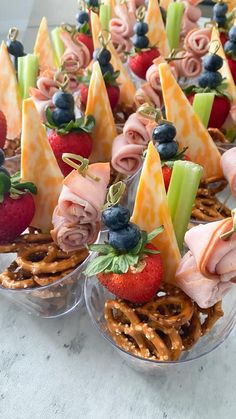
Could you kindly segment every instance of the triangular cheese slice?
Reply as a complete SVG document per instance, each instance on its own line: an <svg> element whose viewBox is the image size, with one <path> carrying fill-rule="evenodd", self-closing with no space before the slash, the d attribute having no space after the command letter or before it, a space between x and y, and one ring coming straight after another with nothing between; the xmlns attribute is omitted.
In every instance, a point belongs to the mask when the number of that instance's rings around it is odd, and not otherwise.
<svg viewBox="0 0 236 419"><path fill-rule="evenodd" d="M234 0L228 0L227 3L228 8L228 12L232 12L233 10L236 6L236 1Z"/></svg>
<svg viewBox="0 0 236 419"><path fill-rule="evenodd" d="M236 89L232 75L225 55L224 50L221 43L218 29L216 27L212 27L211 42L210 41L209 52L210 52L214 53L218 47L219 45L219 49L217 51L217 55L221 56L223 60L223 65L221 69L219 70L222 76L226 79L227 85L226 91L232 96L233 103L236 104Z"/></svg>
<svg viewBox="0 0 236 419"><path fill-rule="evenodd" d="M47 68L54 68L54 56L52 44L50 38L47 21L45 17L43 17L40 24L34 47L34 54L38 54L39 58L39 63L41 72Z"/></svg>
<svg viewBox="0 0 236 419"><path fill-rule="evenodd" d="M55 157L48 140L45 128L42 124L38 113L32 99L25 99L23 106L22 135L21 176L23 181L28 181L33 182L36 186L38 191L34 198L35 200L36 211L33 219L31 225L36 228L40 229L45 232L50 231L52 225L51 221L53 212L58 200L64 178L60 170Z"/></svg>
<svg viewBox="0 0 236 419"><path fill-rule="evenodd" d="M177 138L180 148L188 147L187 152L188 155L192 161L204 167L203 179L220 179L223 175L220 162L220 154L214 142L206 129L203 125L183 92L175 79L169 66L166 62L159 65L159 70L163 96L166 113L166 119L173 123L177 131Z"/></svg>
<svg viewBox="0 0 236 419"><path fill-rule="evenodd" d="M173 2L173 0L160 0L160 6L162 7L167 11L169 4Z"/></svg>
<svg viewBox="0 0 236 419"><path fill-rule="evenodd" d="M120 89L120 97L119 102L127 106L133 106L136 90L135 86L132 81L127 70L124 66L122 62L111 41L107 44L107 48L110 52L112 57L111 58L111 63L115 71L120 71L120 75L117 79ZM94 45L94 48L101 48L100 41L99 43L98 37L101 30L101 24L99 18L97 14L93 12L91 12L90 16L92 32Z"/></svg>
<svg viewBox="0 0 236 419"><path fill-rule="evenodd" d="M92 134L93 140L93 149L90 158L90 162L109 162L111 159L113 141L117 135L116 128L106 88L99 64L97 61L93 64L93 68L89 86L88 96L86 110L86 115L92 115L95 119L95 127Z"/></svg>
<svg viewBox="0 0 236 419"><path fill-rule="evenodd" d="M7 122L7 138L11 140L15 139L20 137L21 129L21 101L19 87L17 82L16 73L7 49L6 44L2 42L0 50L0 109L4 114L6 118Z"/></svg>
<svg viewBox="0 0 236 419"><path fill-rule="evenodd" d="M155 238L154 238L152 242L160 252L164 266L164 280L167 282L174 282L175 274L181 258L176 239L167 202L167 200L163 178L160 158L158 153L152 142L150 142L148 148L143 167L137 191L132 219L133 222L139 225L139 227L149 233L163 224L164 231Z"/></svg>
<svg viewBox="0 0 236 419"><path fill-rule="evenodd" d="M145 19L149 27L149 30L147 35L149 39L150 44L157 47L159 49L160 53L163 57L169 57L170 50L167 37L166 32L161 13L159 5L157 0L149 0L147 12Z"/></svg>

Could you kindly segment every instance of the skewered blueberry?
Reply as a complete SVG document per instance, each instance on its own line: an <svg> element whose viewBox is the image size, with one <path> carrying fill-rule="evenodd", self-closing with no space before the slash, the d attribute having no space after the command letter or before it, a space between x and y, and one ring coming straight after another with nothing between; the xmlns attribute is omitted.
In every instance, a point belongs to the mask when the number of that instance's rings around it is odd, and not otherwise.
<svg viewBox="0 0 236 419"><path fill-rule="evenodd" d="M236 26L233 26L229 31L229 33L228 33L230 41L235 42L236 42Z"/></svg>
<svg viewBox="0 0 236 419"><path fill-rule="evenodd" d="M60 126L60 125L69 123L71 120L75 120L75 116L73 110L70 110L57 108L52 111L52 118L56 126Z"/></svg>
<svg viewBox="0 0 236 419"><path fill-rule="evenodd" d="M76 16L76 21L81 24L86 23L84 22L89 22L89 14L85 11L79 11Z"/></svg>
<svg viewBox="0 0 236 419"><path fill-rule="evenodd" d="M0 150L0 166L2 166L4 164L5 160L5 155L3 150L1 148Z"/></svg>
<svg viewBox="0 0 236 419"><path fill-rule="evenodd" d="M233 52L232 53L236 54L236 43L231 41L227 41L224 46L224 51L227 53Z"/></svg>
<svg viewBox="0 0 236 419"><path fill-rule="evenodd" d="M174 157L177 153L178 149L178 144L174 141L170 141L172 142L162 143L161 143L155 146L160 155L161 160L168 160Z"/></svg>
<svg viewBox="0 0 236 419"><path fill-rule="evenodd" d="M102 66L100 65L102 73L102 75L103 75L108 72L110 72L111 76L114 72L113 66L109 63L110 64L108 64L104 66Z"/></svg>
<svg viewBox="0 0 236 419"><path fill-rule="evenodd" d="M213 89L217 87L222 81L222 76L218 71L216 72L204 71L199 77L198 82L200 87L204 88L208 87L211 89Z"/></svg>
<svg viewBox="0 0 236 419"><path fill-rule="evenodd" d="M215 4L213 8L213 13L216 17L220 17L225 16L228 10L228 7L226 3L221 2L216 4Z"/></svg>
<svg viewBox="0 0 236 419"><path fill-rule="evenodd" d="M176 134L176 130L173 124L166 122L167 123L163 123L154 128L152 135L153 140L157 141L161 143L165 143L170 142L175 138Z"/></svg>
<svg viewBox="0 0 236 419"><path fill-rule="evenodd" d="M222 17L214 17L214 19L217 23L219 27L225 27L225 26L227 22L227 18L224 16L220 16Z"/></svg>
<svg viewBox="0 0 236 419"><path fill-rule="evenodd" d="M117 206L110 207L103 211L102 216L102 220L105 225L110 229L115 231L118 230L122 229L128 225L130 218L130 212L127 208L123 207L120 205L115 205Z"/></svg>
<svg viewBox="0 0 236 419"><path fill-rule="evenodd" d="M5 167L0 167L0 173L2 173L9 177L10 177L10 174Z"/></svg>
<svg viewBox="0 0 236 419"><path fill-rule="evenodd" d="M126 227L117 231L110 230L108 234L108 241L110 245L119 251L128 251L132 249L136 246L139 241L141 237L141 232L138 226L134 224L130 223L126 226Z"/></svg>
<svg viewBox="0 0 236 419"><path fill-rule="evenodd" d="M105 66L108 65L111 59L111 55L110 51L105 48L103 48L98 54L97 59L99 63L101 66Z"/></svg>
<svg viewBox="0 0 236 419"><path fill-rule="evenodd" d="M140 36L143 35L145 35L148 31L148 24L145 22L138 21L134 26L134 33Z"/></svg>
<svg viewBox="0 0 236 419"><path fill-rule="evenodd" d="M14 40L8 39L6 42L7 48L9 53L12 55L16 57L20 57L25 55L24 53L24 49L23 45L20 41L16 40Z"/></svg>
<svg viewBox="0 0 236 419"><path fill-rule="evenodd" d="M52 100L53 100L53 104L58 108L69 110L73 111L74 107L74 100L73 96L69 93L68 93L60 91L55 93Z"/></svg>
<svg viewBox="0 0 236 419"><path fill-rule="evenodd" d="M98 7L99 5L99 0L86 0L86 4L90 7Z"/></svg>
<svg viewBox="0 0 236 419"><path fill-rule="evenodd" d="M223 63L223 59L218 55L214 54L208 54L210 55L206 55L203 59L203 65L205 70L209 71L214 72L218 70L222 67Z"/></svg>
<svg viewBox="0 0 236 419"><path fill-rule="evenodd" d="M147 48L149 44L149 40L147 36L143 35L142 36L136 35L134 37L133 43L135 47L140 49Z"/></svg>

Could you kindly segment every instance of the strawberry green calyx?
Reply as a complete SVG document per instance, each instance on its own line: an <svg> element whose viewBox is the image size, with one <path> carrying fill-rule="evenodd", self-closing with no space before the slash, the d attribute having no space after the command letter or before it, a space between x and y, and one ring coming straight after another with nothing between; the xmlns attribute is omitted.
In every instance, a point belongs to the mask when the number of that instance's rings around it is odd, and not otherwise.
<svg viewBox="0 0 236 419"><path fill-rule="evenodd" d="M104 81L106 85L117 86L118 88L119 84L117 82L117 78L119 77L120 73L120 71L115 71L111 74L108 70L103 76ZM90 70L88 70L86 75L77 77L78 82L79 82L88 86L89 86L92 73L92 71Z"/></svg>
<svg viewBox="0 0 236 419"><path fill-rule="evenodd" d="M5 173L0 173L0 202L1 204L4 200L4 196L5 194L9 194L12 199L16 199L20 197L22 195L27 193L36 194L37 194L37 189L35 185L33 183L29 182L20 182L20 172L16 172L12 177L7 176Z"/></svg>
<svg viewBox="0 0 236 419"><path fill-rule="evenodd" d="M167 166L171 168L173 168L175 161L181 160L185 160L185 154L188 148L189 147L184 147L182 151L178 152L173 158L166 160L162 160L161 162L162 166Z"/></svg>
<svg viewBox="0 0 236 419"><path fill-rule="evenodd" d="M185 88L184 91L186 95L187 96L193 93L213 93L216 95L214 96L224 97L224 96L231 101L232 101L232 96L226 91L227 85L223 78L223 82L214 89L207 87L203 88L199 86L193 85L191 85Z"/></svg>
<svg viewBox="0 0 236 419"><path fill-rule="evenodd" d="M147 248L146 245L152 241L158 234L162 233L164 229L162 225L152 232L148 234L144 231L141 232L141 238L137 244L134 248L127 252L120 252L106 242L103 244L94 244L89 246L89 249L100 254L90 262L86 269L84 273L88 276L92 276L102 272L107 273L114 272L112 273L123 274L128 272L129 268L133 271L138 271L144 269L143 259L145 255L152 254L156 254L160 253L156 250Z"/></svg>
<svg viewBox="0 0 236 419"><path fill-rule="evenodd" d="M72 120L68 123L62 124L59 127L55 125L55 124L52 117L52 112L49 106L46 110L46 117L48 122L46 124L47 127L57 132L57 134L62 135L69 134L67 133L74 132L83 132L90 133L93 131L95 124L95 120L93 116L92 115L82 116L81 117L76 119L77 120Z"/></svg>

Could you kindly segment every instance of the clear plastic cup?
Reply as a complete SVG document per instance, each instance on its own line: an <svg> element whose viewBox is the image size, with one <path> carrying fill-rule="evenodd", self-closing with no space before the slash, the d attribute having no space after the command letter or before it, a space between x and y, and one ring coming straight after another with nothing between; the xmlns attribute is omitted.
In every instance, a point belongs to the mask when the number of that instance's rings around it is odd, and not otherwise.
<svg viewBox="0 0 236 419"><path fill-rule="evenodd" d="M209 333L200 338L190 351L183 352L181 357L178 361L162 362L141 358L131 354L120 348L112 339L107 330L104 314L104 307L106 300L115 297L99 283L96 277L86 278L84 289L87 309L92 322L99 332L106 340L109 345L125 360L127 364L140 372L145 372L149 374L161 375L176 372L182 372L184 367L189 371L189 367L194 364L196 360L210 353L225 341L234 327L236 318L236 286L231 289L230 293L224 297L222 305L224 312L224 316L220 318Z"/></svg>

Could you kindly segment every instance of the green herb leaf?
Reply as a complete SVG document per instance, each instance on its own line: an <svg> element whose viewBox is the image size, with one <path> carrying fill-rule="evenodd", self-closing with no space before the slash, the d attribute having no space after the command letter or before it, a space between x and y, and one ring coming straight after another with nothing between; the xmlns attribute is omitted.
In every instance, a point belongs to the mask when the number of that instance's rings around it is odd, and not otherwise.
<svg viewBox="0 0 236 419"><path fill-rule="evenodd" d="M109 254L107 255L98 256L93 260L92 260L90 264L89 264L84 272L85 275L90 276L96 275L98 273L105 271L105 270L113 261L113 255Z"/></svg>
<svg viewBox="0 0 236 419"><path fill-rule="evenodd" d="M155 237L164 231L164 229L163 225L159 227L154 230L150 233L149 233L147 237L147 241L148 243L152 241Z"/></svg>

